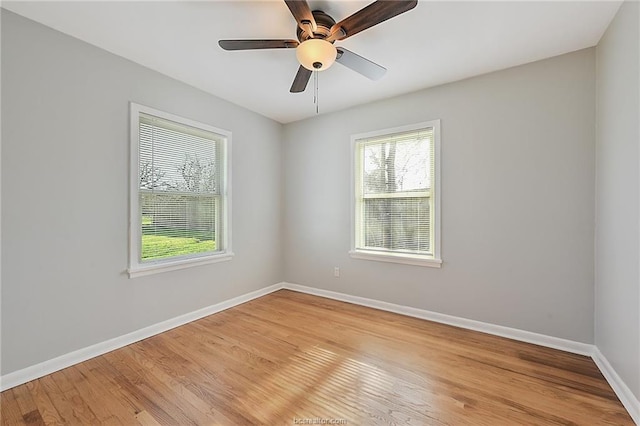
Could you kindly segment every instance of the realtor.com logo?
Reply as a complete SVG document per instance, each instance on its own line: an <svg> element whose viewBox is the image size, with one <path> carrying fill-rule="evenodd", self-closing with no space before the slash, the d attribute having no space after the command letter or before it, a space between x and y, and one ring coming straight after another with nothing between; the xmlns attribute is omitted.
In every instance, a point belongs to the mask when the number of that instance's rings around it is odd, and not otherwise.
<svg viewBox="0 0 640 426"><path fill-rule="evenodd" d="M342 425L347 424L347 419L320 418L293 418L293 424L300 425Z"/></svg>

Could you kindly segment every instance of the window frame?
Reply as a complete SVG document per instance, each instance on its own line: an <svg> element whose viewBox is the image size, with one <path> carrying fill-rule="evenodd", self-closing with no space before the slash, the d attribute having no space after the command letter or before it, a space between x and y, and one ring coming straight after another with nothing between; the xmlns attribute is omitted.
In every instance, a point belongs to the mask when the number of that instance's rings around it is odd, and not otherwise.
<svg viewBox="0 0 640 426"><path fill-rule="evenodd" d="M214 263L231 260L233 256L231 232L231 148L232 132L193 120L136 103L130 102L129 120L130 126L130 165L129 188L129 266L127 271L130 278L165 272ZM141 262L141 242L142 220L140 210L139 154L140 146L139 124L141 113L178 123L216 134L223 139L220 149L222 159L220 163L222 167L222 183L219 196L221 201L220 218L219 225L222 230L222 245L223 249L218 252L201 255L195 255L191 257L179 256Z"/></svg>
<svg viewBox="0 0 640 426"><path fill-rule="evenodd" d="M350 257L357 259L397 263L404 264L440 268L442 264L441 251L441 180L440 119L396 127L351 135L351 247L349 253ZM394 251L363 250L358 248L357 241L363 237L359 234L358 220L359 206L361 202L358 197L357 184L362 178L362 166L359 157L359 144L364 139L378 138L395 134L423 130L421 129L433 128L434 157L433 162L434 167L433 176L434 181L431 190L433 201L432 213L433 217L433 255L406 253Z"/></svg>

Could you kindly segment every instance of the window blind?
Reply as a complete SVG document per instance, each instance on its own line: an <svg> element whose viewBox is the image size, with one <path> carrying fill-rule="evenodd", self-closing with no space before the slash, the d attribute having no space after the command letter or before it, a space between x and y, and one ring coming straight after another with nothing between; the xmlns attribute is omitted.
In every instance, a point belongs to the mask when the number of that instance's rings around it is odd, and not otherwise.
<svg viewBox="0 0 640 426"><path fill-rule="evenodd" d="M434 187L434 136L433 127L421 130L388 135L381 137L357 140L358 175L356 182L357 211L356 249L363 250L433 255Z"/></svg>
<svg viewBox="0 0 640 426"><path fill-rule="evenodd" d="M143 113L139 114L139 196L141 235L141 247L140 262L146 262L173 257L193 257L221 250L221 230L222 177L221 146L224 138L214 133Z"/></svg>

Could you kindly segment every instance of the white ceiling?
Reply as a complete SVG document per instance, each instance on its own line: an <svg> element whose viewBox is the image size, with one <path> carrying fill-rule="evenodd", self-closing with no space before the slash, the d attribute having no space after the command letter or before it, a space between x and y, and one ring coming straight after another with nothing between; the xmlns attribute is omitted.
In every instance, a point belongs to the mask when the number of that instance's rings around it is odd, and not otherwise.
<svg viewBox="0 0 640 426"><path fill-rule="evenodd" d="M226 52L217 46L218 39L265 38L295 38L295 21L283 1L235 1L108 2L79 1L71 2L2 2L2 7L80 39L283 123L299 120L315 115L312 80L303 94L292 94L288 92L298 67L294 49ZM457 2L434 2L421 0L415 9L336 44L355 52L387 68L387 73L380 81L371 81L337 63L319 74L319 105L321 113L333 111L569 52L596 45L621 4L617 1ZM309 0L310 8L323 10L338 21L367 5L370 1Z"/></svg>

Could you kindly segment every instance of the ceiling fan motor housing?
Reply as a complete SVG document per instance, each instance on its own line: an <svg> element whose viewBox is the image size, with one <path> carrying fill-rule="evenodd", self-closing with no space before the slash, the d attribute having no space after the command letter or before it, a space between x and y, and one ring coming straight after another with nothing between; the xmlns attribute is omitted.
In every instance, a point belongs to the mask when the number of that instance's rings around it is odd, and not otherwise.
<svg viewBox="0 0 640 426"><path fill-rule="evenodd" d="M332 26L336 23L334 19L330 16L324 12L319 10L311 11L316 22L317 29L311 35L304 29L299 26L296 26L296 32L298 40L301 42L305 41L311 38L319 38L323 39L327 38L330 34Z"/></svg>

